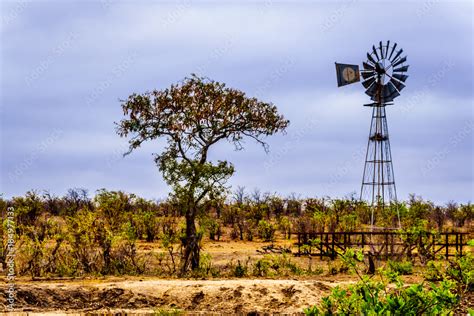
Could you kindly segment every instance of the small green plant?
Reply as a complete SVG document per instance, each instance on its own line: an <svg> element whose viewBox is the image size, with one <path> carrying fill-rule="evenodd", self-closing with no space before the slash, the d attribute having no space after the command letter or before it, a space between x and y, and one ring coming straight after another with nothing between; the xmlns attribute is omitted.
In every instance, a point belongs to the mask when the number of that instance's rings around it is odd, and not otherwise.
<svg viewBox="0 0 474 316"><path fill-rule="evenodd" d="M253 275L262 277L275 276L275 275L282 276L299 275L304 274L304 270L302 269L295 263L285 253L280 255L266 255L262 258L256 261L253 266Z"/></svg>
<svg viewBox="0 0 474 316"><path fill-rule="evenodd" d="M219 271L213 267L212 262L212 258L210 254L206 253L201 253L200 256L199 268L193 271L192 275L196 277L205 277L209 276L216 277L219 275Z"/></svg>
<svg viewBox="0 0 474 316"><path fill-rule="evenodd" d="M241 264L240 260L238 260L238 262L234 269L233 275L236 277L243 277L247 275L247 267Z"/></svg>
<svg viewBox="0 0 474 316"><path fill-rule="evenodd" d="M271 274L270 267L271 269L271 262L266 255L264 258L257 260L253 266L253 274L256 276L264 277L266 276L270 276Z"/></svg>
<svg viewBox="0 0 474 316"><path fill-rule="evenodd" d="M454 260L450 260L445 273L447 278L454 281L458 284L460 292L464 292L468 290L474 290L474 256L471 252L467 252L464 256L457 256Z"/></svg>
<svg viewBox="0 0 474 316"><path fill-rule="evenodd" d="M350 268L347 264L347 263L342 260L339 260L335 261L328 261L327 266L328 264L328 274L331 275L336 275L342 273L347 273L350 269Z"/></svg>
<svg viewBox="0 0 474 316"><path fill-rule="evenodd" d="M284 238L289 239L291 238L291 222L288 216L282 216L279 220L278 226Z"/></svg>
<svg viewBox="0 0 474 316"><path fill-rule="evenodd" d="M399 275L411 275L413 272L413 264L409 261L393 261L389 260L388 263L388 269L393 272L395 272Z"/></svg>
<svg viewBox="0 0 474 316"><path fill-rule="evenodd" d="M431 261L428 261L425 267L423 275L426 280L431 281L440 281L443 279L443 275L445 268L442 262L433 260L429 260Z"/></svg>

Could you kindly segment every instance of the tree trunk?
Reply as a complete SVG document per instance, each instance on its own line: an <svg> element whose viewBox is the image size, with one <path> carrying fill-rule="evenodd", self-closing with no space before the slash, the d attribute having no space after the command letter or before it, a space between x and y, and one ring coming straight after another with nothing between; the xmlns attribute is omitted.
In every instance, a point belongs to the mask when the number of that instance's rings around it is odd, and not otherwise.
<svg viewBox="0 0 474 316"><path fill-rule="evenodd" d="M199 259L200 255L199 240L200 239L197 233L195 223L195 214L194 210L186 213L186 235L184 247L185 247L182 260L181 273L183 275L191 268L193 271L199 267Z"/></svg>

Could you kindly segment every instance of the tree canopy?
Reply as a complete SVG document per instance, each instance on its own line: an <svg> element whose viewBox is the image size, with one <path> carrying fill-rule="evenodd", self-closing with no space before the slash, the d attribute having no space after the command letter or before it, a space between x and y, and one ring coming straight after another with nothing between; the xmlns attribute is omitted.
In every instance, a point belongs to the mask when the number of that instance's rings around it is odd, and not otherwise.
<svg viewBox="0 0 474 316"><path fill-rule="evenodd" d="M253 139L262 145L266 152L269 146L264 142L265 137L285 130L289 123L277 110L275 105L247 96L244 92L228 87L223 83L192 75L181 82L163 90L155 90L141 94L133 94L121 103L125 118L118 123L117 133L122 137L129 137L129 153L140 146L144 142L162 138L167 139L167 145L161 153L155 154L155 160L165 180L173 189L174 194L181 202L185 210L187 225L183 271L187 269L189 251L193 252L192 267L195 268L199 261L198 245L188 246L198 241L194 222L200 202L209 195L225 189L225 184L234 171L233 165L226 161L210 162L208 158L209 147L224 139L233 144L236 150L243 150L243 138Z"/></svg>

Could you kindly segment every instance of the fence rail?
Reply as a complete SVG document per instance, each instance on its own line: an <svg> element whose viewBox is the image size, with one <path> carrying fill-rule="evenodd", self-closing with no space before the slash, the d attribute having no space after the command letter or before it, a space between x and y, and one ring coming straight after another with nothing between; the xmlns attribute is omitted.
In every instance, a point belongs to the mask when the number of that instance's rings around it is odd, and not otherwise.
<svg viewBox="0 0 474 316"><path fill-rule="evenodd" d="M305 233L294 233L297 237L297 243L298 251L295 255L299 256L304 255L335 258L338 251L343 251L348 248L358 248L373 255L378 258L383 259L418 256L422 256L428 259L442 255L447 259L457 254L462 256L466 249L469 233L461 232L424 233L418 234L402 232L373 232L360 231L356 232L327 232Z"/></svg>

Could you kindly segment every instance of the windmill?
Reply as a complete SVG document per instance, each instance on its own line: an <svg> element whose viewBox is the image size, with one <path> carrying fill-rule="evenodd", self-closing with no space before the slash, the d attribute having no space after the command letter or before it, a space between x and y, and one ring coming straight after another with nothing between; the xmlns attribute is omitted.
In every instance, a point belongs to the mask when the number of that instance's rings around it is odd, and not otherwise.
<svg viewBox="0 0 474 316"><path fill-rule="evenodd" d="M364 78L361 84L365 87L365 92L373 102L364 106L372 107L372 116L366 154L360 195L360 199L369 202L372 208L371 217L371 228L374 224L374 208L383 208L392 203L397 201L397 197L386 115L385 109L387 105L393 105L393 100L400 95L400 91L406 87L404 83L408 77L406 73L409 67L406 63L407 57L402 57L403 49L397 48L397 43L391 44L389 40L385 45L380 41L378 46L372 45L372 51L367 53L367 60L362 63L363 70L359 72L359 65L342 64L336 63L338 87L360 81L360 77ZM400 218L397 223L400 227Z"/></svg>

